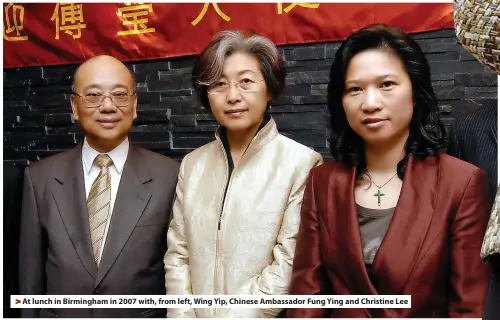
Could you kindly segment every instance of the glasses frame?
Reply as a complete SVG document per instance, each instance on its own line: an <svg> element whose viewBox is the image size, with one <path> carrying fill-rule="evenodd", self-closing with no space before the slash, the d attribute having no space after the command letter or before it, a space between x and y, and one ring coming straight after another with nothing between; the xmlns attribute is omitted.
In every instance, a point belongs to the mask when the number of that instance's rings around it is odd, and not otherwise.
<svg viewBox="0 0 500 320"><path fill-rule="evenodd" d="M224 91L216 92L211 92L209 86L207 86L207 93L210 94L223 94L228 92L231 87L231 83L232 85L234 83L236 87L239 91L240 93L251 92L255 92L259 90L242 90L237 81L230 81L226 83L228 83L228 87L223 90ZM260 79L262 80L254 81L255 84L265 81L265 79Z"/></svg>
<svg viewBox="0 0 500 320"><path fill-rule="evenodd" d="M115 107L125 107L129 106L130 102L128 100L126 105L118 105L114 102L113 98L112 93L108 92L102 95L102 100L98 105L94 106L89 106L88 104L92 102L87 101L87 100L84 95L73 90L73 94L79 97L83 102L85 106L85 107L93 109L101 107L103 103L105 98L109 98ZM128 98L131 96L136 96L137 93L135 91L131 93L127 93Z"/></svg>

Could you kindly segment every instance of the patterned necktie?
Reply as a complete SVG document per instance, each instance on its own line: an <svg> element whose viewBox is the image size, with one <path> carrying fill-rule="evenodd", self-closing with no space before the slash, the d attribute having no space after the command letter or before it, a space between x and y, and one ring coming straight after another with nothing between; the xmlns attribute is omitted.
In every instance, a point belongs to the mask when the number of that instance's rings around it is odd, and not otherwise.
<svg viewBox="0 0 500 320"><path fill-rule="evenodd" d="M109 168L113 163L112 159L106 154L99 154L94 161L94 163L101 168L99 174L93 183L87 200L87 207L90 229L90 233L94 259L97 265L99 265L100 259L99 252L102 242L109 212L111 197L111 181Z"/></svg>
<svg viewBox="0 0 500 320"><path fill-rule="evenodd" d="M495 200L486 231L481 251L481 259L486 260L491 254L500 254L500 188L498 188Z"/></svg>

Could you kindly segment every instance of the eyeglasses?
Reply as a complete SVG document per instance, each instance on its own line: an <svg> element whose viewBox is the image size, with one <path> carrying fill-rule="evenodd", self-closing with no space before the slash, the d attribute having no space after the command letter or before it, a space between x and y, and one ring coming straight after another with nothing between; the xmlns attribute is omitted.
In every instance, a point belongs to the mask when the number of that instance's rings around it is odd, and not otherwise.
<svg viewBox="0 0 500 320"><path fill-rule="evenodd" d="M72 92L76 95L80 97L83 101L86 107L91 108L95 108L100 107L103 103L105 98L108 96L116 107L124 107L129 105L129 96L135 96L136 94L135 92L131 93L121 92L116 92L104 94L100 93L91 92L82 94L76 92Z"/></svg>
<svg viewBox="0 0 500 320"><path fill-rule="evenodd" d="M250 79L246 78L241 80L237 82L234 81L230 82L222 81L217 82L209 86L207 92L210 94L219 94L227 92L233 83L241 92L254 92L259 90L259 83L265 80L265 79L254 81Z"/></svg>

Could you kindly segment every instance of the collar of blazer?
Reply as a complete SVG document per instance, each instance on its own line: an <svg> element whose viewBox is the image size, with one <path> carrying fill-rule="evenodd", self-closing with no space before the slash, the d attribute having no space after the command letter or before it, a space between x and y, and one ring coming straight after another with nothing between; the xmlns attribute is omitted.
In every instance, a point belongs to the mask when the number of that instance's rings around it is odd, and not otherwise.
<svg viewBox="0 0 500 320"><path fill-rule="evenodd" d="M148 165L143 162L143 158L141 155L141 150L131 142L123 171L128 167L133 171L134 176L139 182L144 183L148 182L152 180L152 176L148 168ZM78 170L79 165L81 168L82 158L82 146L81 142L78 146L68 151L66 164L68 165L56 171L53 177L63 185L68 178L73 178ZM75 170L74 164L77 163L77 170Z"/></svg>
<svg viewBox="0 0 500 320"><path fill-rule="evenodd" d="M246 161L251 158L263 148L267 144L279 135L276 124L273 118L271 116L266 125L259 130L250 143L244 153L238 166L242 164ZM219 142L222 152L226 152L225 151L221 137L221 126L216 130L215 137L218 142Z"/></svg>

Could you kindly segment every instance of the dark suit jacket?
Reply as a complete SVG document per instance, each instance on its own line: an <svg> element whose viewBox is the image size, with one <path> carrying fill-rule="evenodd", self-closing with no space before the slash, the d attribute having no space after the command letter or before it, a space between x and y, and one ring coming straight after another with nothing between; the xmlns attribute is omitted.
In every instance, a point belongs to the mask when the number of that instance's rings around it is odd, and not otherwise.
<svg viewBox="0 0 500 320"><path fill-rule="evenodd" d="M475 165L480 168L486 171L488 178L490 193L493 200L495 196L498 184L497 178L498 152L497 125L498 111L496 107L480 107L462 116L456 120L450 132L448 147L448 154L456 157ZM493 271L488 295L485 308L484 319L492 319L500 313L500 279L500 269L497 264L491 264ZM499 254L494 259L499 260Z"/></svg>
<svg viewBox="0 0 500 320"><path fill-rule="evenodd" d="M481 107L458 118L452 127L450 133L447 153L455 157L470 163L486 171L487 175L491 198L494 200L498 184L497 179L498 151L497 126L498 111L496 107Z"/></svg>
<svg viewBox="0 0 500 320"><path fill-rule="evenodd" d="M488 284L489 271L480 258L480 250L492 203L488 193L485 173L476 167L442 153L441 158L429 157L423 161L417 161L411 156L406 170L400 197L387 233L374 260L373 271L377 280L374 285L370 282L363 259L362 246L354 193L356 174L354 169L346 169L336 162L331 162L312 169L306 189L301 212L301 223L298 235L290 291L291 295L313 295L317 294L356 295L394 294L411 295L411 309L289 309L287 317L338 317L342 318L391 317L481 317Z"/></svg>
<svg viewBox="0 0 500 320"><path fill-rule="evenodd" d="M19 317L20 313L20 309L16 309L10 308L10 295L14 295L19 294L18 282L19 234L22 196L22 171L11 165L3 164L3 170L4 174L3 179L3 194L4 198L3 207L3 239L4 243L3 252L4 257L3 272L3 287L4 297L3 316L7 318Z"/></svg>
<svg viewBox="0 0 500 320"><path fill-rule="evenodd" d="M35 163L26 169L25 174L21 229L20 260L20 294L70 294L165 295L165 279L163 259L166 251L166 237L178 172L179 164L173 160L138 147L131 143L118 190L99 268L95 265L91 247L81 155L81 146ZM22 315L28 317L133 317L166 316L164 309L63 309L46 310L23 309Z"/></svg>

